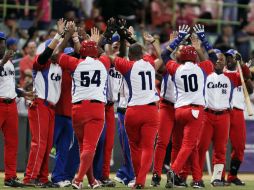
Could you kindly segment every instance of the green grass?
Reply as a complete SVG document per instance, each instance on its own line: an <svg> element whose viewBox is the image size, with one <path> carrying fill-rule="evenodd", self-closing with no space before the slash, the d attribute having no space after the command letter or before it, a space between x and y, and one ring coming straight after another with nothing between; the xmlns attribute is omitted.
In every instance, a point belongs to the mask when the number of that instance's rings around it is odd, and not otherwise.
<svg viewBox="0 0 254 190"><path fill-rule="evenodd" d="M205 183L206 187L204 189L210 190L208 189L218 190L222 189L227 190L254 190L254 174L241 174L243 175L239 175L239 176L242 180L246 182L246 186L242 187L238 187L234 185L232 185L228 187L217 187L215 188L210 186L210 176L204 176ZM149 175L147 179L147 181L145 189L151 189L160 190L164 189L165 190L165 185L166 179L165 175L162 176L161 187L151 188L150 185L151 179L151 175ZM114 190L121 189L131 189L119 183L118 182L115 188L102 188L104 189L111 190L116 189ZM3 174L0 174L0 190L8 189L12 189L14 188L10 188L4 187L3 180ZM84 186L83 189L89 189L87 186L87 181L85 178L84 182ZM61 190L64 189L62 190L72 189L71 187L67 188L61 188ZM40 188L25 188L31 190L35 189L37 190ZM114 178L115 175L113 174L112 173L111 178ZM186 190L190 189L194 189L190 187L189 188L185 188ZM53 190L51 189L53 188L49 189L48 190ZM190 182L189 180L188 183ZM191 178L190 176L189 178ZM46 190L48 189L44 189Z"/></svg>

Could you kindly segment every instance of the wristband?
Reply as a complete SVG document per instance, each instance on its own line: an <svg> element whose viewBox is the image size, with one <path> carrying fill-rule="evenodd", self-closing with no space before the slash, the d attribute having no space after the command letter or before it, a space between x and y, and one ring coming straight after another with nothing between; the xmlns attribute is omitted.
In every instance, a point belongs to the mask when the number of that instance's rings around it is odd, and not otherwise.
<svg viewBox="0 0 254 190"><path fill-rule="evenodd" d="M61 35L57 33L54 37L53 39L60 41L58 40L60 40L62 36Z"/></svg>
<svg viewBox="0 0 254 190"><path fill-rule="evenodd" d="M72 38L74 43L78 43L79 42L79 38L77 36Z"/></svg>

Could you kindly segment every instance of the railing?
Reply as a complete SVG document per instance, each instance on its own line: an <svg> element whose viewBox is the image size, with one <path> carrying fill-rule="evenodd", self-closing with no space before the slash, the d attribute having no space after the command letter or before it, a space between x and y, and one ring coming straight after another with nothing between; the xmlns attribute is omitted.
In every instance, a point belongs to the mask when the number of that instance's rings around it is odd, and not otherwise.
<svg viewBox="0 0 254 190"><path fill-rule="evenodd" d="M196 22L201 22L211 24L211 23L216 24L217 24L217 33L221 33L221 26L224 24L236 25L240 25L240 21L235 21L223 20L222 17L222 11L219 11L220 15L219 13L218 18L222 18L220 19L196 19ZM219 10L223 10L223 8L230 7L234 7L247 9L251 7L249 5L233 3L224 3L220 1L208 1L210 2L205 2L206 4L210 4L210 6L216 6ZM175 13L177 4L181 4L182 3L191 5L195 6L199 6L202 5L203 1L204 0L200 0L196 2L192 2L189 0L172 0L174 1L173 6L173 10ZM173 17L173 26L175 27L176 14L174 14Z"/></svg>

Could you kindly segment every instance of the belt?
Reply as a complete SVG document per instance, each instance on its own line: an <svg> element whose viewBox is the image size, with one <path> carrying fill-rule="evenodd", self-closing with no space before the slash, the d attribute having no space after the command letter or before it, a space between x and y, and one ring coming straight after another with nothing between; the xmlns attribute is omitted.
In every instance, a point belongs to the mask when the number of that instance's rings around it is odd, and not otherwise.
<svg viewBox="0 0 254 190"><path fill-rule="evenodd" d="M122 113L120 114L125 114L126 110L126 108L118 107L117 108L117 112Z"/></svg>
<svg viewBox="0 0 254 190"><path fill-rule="evenodd" d="M0 102L2 103L9 104L13 103L15 101L15 97L14 99L8 99L10 98L4 99L5 98L0 98Z"/></svg>
<svg viewBox="0 0 254 190"><path fill-rule="evenodd" d="M161 102L168 105L174 106L174 103L171 102L167 100L163 99L162 98Z"/></svg>
<svg viewBox="0 0 254 190"><path fill-rule="evenodd" d="M192 104L189 105L192 107L204 107L202 105Z"/></svg>
<svg viewBox="0 0 254 190"><path fill-rule="evenodd" d="M115 105L114 104L114 102L110 101L108 101L106 105L109 106Z"/></svg>
<svg viewBox="0 0 254 190"><path fill-rule="evenodd" d="M215 115L220 115L225 114L230 112L230 110L229 109L218 111L213 110L208 108L207 109L206 107L205 112L211 113Z"/></svg>
<svg viewBox="0 0 254 190"><path fill-rule="evenodd" d="M157 104L154 102L152 102L146 105L152 106L155 106Z"/></svg>
<svg viewBox="0 0 254 190"><path fill-rule="evenodd" d="M73 103L74 105L81 104L85 101L87 101L91 103L104 103L98 100L83 100L81 101L80 101Z"/></svg>
<svg viewBox="0 0 254 190"><path fill-rule="evenodd" d="M244 111L242 109L235 107L232 108L237 110Z"/></svg>

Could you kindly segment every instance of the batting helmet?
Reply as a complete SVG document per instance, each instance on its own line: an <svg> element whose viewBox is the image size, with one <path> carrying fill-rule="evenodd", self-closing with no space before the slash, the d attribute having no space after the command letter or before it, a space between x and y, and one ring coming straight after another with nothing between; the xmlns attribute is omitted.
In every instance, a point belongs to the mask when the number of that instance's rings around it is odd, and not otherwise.
<svg viewBox="0 0 254 190"><path fill-rule="evenodd" d="M179 60L182 61L190 61L195 62L197 58L197 52L194 47L190 45L185 45L187 46L181 46L183 47L179 49Z"/></svg>
<svg viewBox="0 0 254 190"><path fill-rule="evenodd" d="M98 48L96 42L92 41L90 41L84 40L81 44L80 51L80 55L83 57L89 56L92 57L97 57L98 55Z"/></svg>

